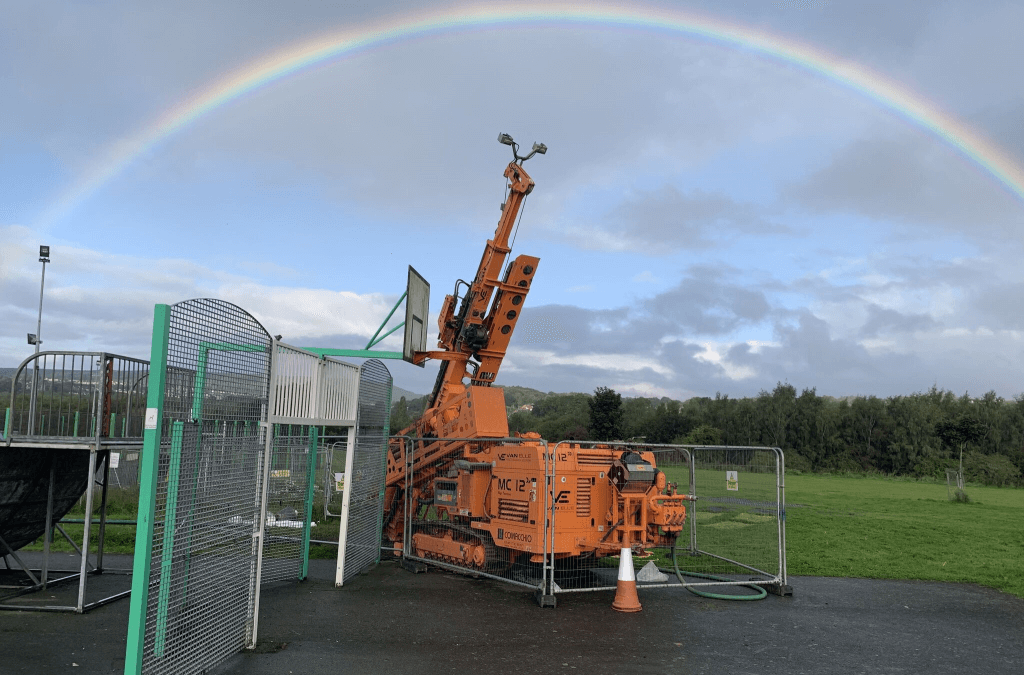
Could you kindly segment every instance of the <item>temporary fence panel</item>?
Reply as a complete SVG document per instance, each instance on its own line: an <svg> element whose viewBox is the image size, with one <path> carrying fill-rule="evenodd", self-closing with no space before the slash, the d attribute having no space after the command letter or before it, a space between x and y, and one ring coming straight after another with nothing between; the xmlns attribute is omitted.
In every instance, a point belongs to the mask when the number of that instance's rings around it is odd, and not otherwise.
<svg viewBox="0 0 1024 675"><path fill-rule="evenodd" d="M563 441L552 446L552 475L549 495L551 528L545 553L546 563L545 594L615 589L620 553L623 547L633 549L644 563L654 561L656 567L664 567L671 558L672 545L680 538L688 539L686 516L689 505L689 456L685 448L670 446L638 446L630 444ZM667 458L656 462L654 449L671 451L671 470L664 466ZM659 573L650 583L663 584L667 577Z"/></svg>
<svg viewBox="0 0 1024 675"><path fill-rule="evenodd" d="M156 307L140 484L140 501L125 673L200 673L243 648L253 628L259 545L261 487L272 341L266 330L244 310L220 300L202 299Z"/></svg>
<svg viewBox="0 0 1024 675"><path fill-rule="evenodd" d="M335 434L320 438L321 445L319 454L324 488L323 493L324 510L322 514L324 518L332 517L337 518L341 517L342 502L344 493L345 471L349 433L350 429L344 429L344 434ZM351 435L354 439L354 427Z"/></svg>
<svg viewBox="0 0 1024 675"><path fill-rule="evenodd" d="M553 466L550 493L552 526L545 553L547 572L545 587L550 594L616 589L620 548L632 549L639 588L677 588L681 585L674 572L677 563L683 575L683 586L750 584L752 576L765 584L785 584L784 529L781 495L781 453L770 448L745 448L645 445L620 443L564 442L552 446Z"/></svg>
<svg viewBox="0 0 1024 675"><path fill-rule="evenodd" d="M387 368L380 360L371 359L364 362L359 370L358 408L355 434L350 434L346 457L345 476L339 537L339 547L335 583L340 586L364 569L380 559L381 539L386 462L385 454L389 431L392 385L392 378Z"/></svg>
<svg viewBox="0 0 1024 675"><path fill-rule="evenodd" d="M699 498L693 509L695 533L691 552L678 558L679 566L695 573L729 579L736 583L744 583L754 579L763 584L786 585L785 550L784 466L782 453L778 448L756 447L696 447L692 449L694 492Z"/></svg>
<svg viewBox="0 0 1024 675"><path fill-rule="evenodd" d="M396 460L404 455L406 468L404 480L397 482L390 479L388 493L393 502L385 508L385 530L397 544L400 539L405 560L424 562L462 573L492 578L533 589L541 589L545 576L545 543L549 531L546 525L547 501L550 459L547 444L539 439L503 438L447 438L443 440L394 437L389 452ZM397 521L402 521L404 529L396 528Z"/></svg>

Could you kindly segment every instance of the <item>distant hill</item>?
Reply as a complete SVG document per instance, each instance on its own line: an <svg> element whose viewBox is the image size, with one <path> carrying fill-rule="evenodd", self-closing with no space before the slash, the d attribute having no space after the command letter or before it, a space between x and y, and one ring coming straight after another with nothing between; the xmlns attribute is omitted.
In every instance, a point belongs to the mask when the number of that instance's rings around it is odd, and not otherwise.
<svg viewBox="0 0 1024 675"><path fill-rule="evenodd" d="M394 385L392 388L392 401L395 402L399 401L403 396L409 401L426 395L424 394L419 394Z"/></svg>

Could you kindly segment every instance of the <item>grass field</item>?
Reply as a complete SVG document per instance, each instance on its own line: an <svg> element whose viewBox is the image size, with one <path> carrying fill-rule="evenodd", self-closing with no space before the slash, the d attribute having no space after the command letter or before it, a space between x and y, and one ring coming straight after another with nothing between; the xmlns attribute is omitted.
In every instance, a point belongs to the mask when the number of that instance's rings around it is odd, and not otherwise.
<svg viewBox="0 0 1024 675"><path fill-rule="evenodd" d="M793 475L786 478L788 574L795 575L842 576L893 579L912 579L978 583L1024 598L1024 489L967 486L972 503L949 502L945 484L874 478Z"/></svg>
<svg viewBox="0 0 1024 675"><path fill-rule="evenodd" d="M788 573L792 576L806 575L972 582L1024 597L1024 490L967 485L971 503L949 502L945 484L879 478L814 475L789 475L786 480ZM112 553L131 553L134 545L134 526L108 526L106 550ZM318 525L310 532L313 539L337 541L338 519L322 520L322 506L318 503L313 512ZM112 500L110 519L134 519L136 515L130 495ZM338 550L332 545L311 546L311 557L335 558ZM742 513L721 515L724 523L749 517ZM66 525L69 534L80 539L81 525ZM58 535L54 550L72 550ZM41 540L26 548L42 550ZM77 509L67 517L81 517L81 509Z"/></svg>

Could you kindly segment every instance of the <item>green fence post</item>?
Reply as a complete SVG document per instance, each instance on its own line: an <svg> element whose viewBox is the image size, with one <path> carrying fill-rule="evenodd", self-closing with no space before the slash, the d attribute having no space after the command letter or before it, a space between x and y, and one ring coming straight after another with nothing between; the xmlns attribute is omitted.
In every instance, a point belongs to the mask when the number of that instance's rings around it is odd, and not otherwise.
<svg viewBox="0 0 1024 675"><path fill-rule="evenodd" d="M74 419L74 427L72 436L77 438L78 432L80 419L80 411L76 411Z"/></svg>
<svg viewBox="0 0 1024 675"><path fill-rule="evenodd" d="M310 539L311 521L315 488L316 467L318 435L316 426L311 426L309 432L307 479L308 483L306 499L305 518L303 529L302 562L299 580L306 579L308 572Z"/></svg>
<svg viewBox="0 0 1024 675"><path fill-rule="evenodd" d="M3 434L5 438L9 438L10 434L11 412L11 407L7 407L5 413L4 432Z"/></svg>
<svg viewBox="0 0 1024 675"><path fill-rule="evenodd" d="M108 428L109 430L110 437L113 438L116 431L116 413L110 413L110 423Z"/></svg>
<svg viewBox="0 0 1024 675"><path fill-rule="evenodd" d="M127 638L125 668L125 675L140 675L142 668L146 618L149 599L149 583L158 479L159 456L162 428L170 318L170 309L169 305L157 304L155 308L147 399L147 407L143 435L143 448L140 459L139 482L140 490ZM78 412L76 412L76 436L78 427Z"/></svg>
<svg viewBox="0 0 1024 675"><path fill-rule="evenodd" d="M170 453L170 463L168 468L166 509L161 556L160 580L158 590L158 599L154 651L158 658L163 658L165 647L166 629L171 581L171 573L175 535L178 489L179 485L184 423L176 420L172 425Z"/></svg>

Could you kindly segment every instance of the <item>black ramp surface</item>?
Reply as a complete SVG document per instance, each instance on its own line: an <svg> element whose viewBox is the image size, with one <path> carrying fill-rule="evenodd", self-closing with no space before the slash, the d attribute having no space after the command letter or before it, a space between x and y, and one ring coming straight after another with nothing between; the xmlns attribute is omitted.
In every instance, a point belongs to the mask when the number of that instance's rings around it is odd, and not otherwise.
<svg viewBox="0 0 1024 675"><path fill-rule="evenodd" d="M642 591L643 612L623 615L611 611L612 593L561 595L557 610L536 608L531 594L494 582L438 572L414 575L389 562L337 589L333 585L334 561L314 560L307 583L286 582L265 588L261 599L260 653L233 655L210 675L263 674L378 673L399 674L474 673L723 673L1014 674L1024 672L1024 600L972 585L799 577L791 579L796 596L740 603L701 599L684 591ZM118 602L82 616L0 612L0 673L122 673L128 603Z"/></svg>
<svg viewBox="0 0 1024 675"><path fill-rule="evenodd" d="M83 495L88 485L89 451L74 449L28 449L0 447L0 536L14 551L38 539L46 530L46 516L51 468L54 474L53 522L58 522ZM7 554L6 550L0 544L0 554Z"/></svg>

